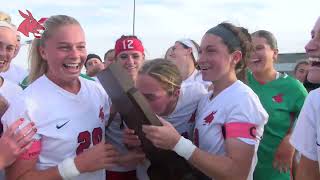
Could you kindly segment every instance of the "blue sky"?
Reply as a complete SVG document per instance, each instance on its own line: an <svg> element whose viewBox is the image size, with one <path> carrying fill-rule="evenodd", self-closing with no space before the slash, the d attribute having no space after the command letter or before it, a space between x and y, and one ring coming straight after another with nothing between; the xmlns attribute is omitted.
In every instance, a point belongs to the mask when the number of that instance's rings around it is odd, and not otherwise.
<svg viewBox="0 0 320 180"><path fill-rule="evenodd" d="M140 0L136 0L136 35L142 40L146 50L146 57L149 59L163 56L167 48L173 44L176 40L183 38L190 38L200 43L202 35L210 28L223 21L228 21L248 28L250 33L260 29L268 30L274 33L277 38L280 52L304 52L304 46L310 37L310 30L319 15L320 0L270 0L266 1L250 0ZM72 16L79 20L85 31L88 45L87 48L89 53L96 53L102 57L104 52L113 47L116 39L123 34L132 34L132 26L133 0L27 0L23 1L19 0L9 0L1 6L0 10L9 13L12 17L14 24L20 24L23 20L18 13L18 9L25 11L26 9L30 10L36 19L57 14L64 14ZM26 67L27 49L25 45L14 62L15 63ZM28 40L24 36L22 40Z"/></svg>

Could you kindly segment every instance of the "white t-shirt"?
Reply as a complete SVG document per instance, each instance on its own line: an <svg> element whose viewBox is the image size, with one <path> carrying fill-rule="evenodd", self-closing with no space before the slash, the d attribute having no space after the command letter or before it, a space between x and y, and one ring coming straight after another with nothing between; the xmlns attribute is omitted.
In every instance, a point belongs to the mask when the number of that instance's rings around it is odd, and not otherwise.
<svg viewBox="0 0 320 180"><path fill-rule="evenodd" d="M260 141L259 137L262 137L264 125L267 121L268 115L260 102L258 97L249 87L238 80L230 86L221 92L214 98L210 101L211 93L201 99L196 115L196 120L194 132L194 143L202 150L217 155L225 155L225 149L224 144L225 140L223 134L222 127L230 123L249 123L255 125L257 138L253 139L239 137L237 138L248 144L255 146L255 153L252 162L250 173L247 179L253 180L252 174L257 162L257 149Z"/></svg>
<svg viewBox="0 0 320 180"><path fill-rule="evenodd" d="M104 141L105 122L109 115L110 111L110 107L107 95L101 86L94 82L83 78L79 78L81 85L80 91L76 94L66 91L51 81L44 75L28 86L22 93L17 100L13 102L5 114L2 119L3 124L7 127L20 117L27 117L26 112L28 112L30 118L35 124L37 128L37 133L34 139L40 139L41 143L41 151L36 165L38 169L43 170L57 165L65 159L69 157L74 157L78 154L86 150L101 141ZM91 173L84 173L73 179L76 180L105 180L105 170L99 170Z"/></svg>
<svg viewBox="0 0 320 180"><path fill-rule="evenodd" d="M4 77L4 78L9 80L18 85L27 77L28 73L26 70L16 65L11 63L9 68L8 71L4 72L2 72L1 71L0 76Z"/></svg>
<svg viewBox="0 0 320 180"><path fill-rule="evenodd" d="M14 100L16 96L20 94L22 92L22 88L16 84L4 78L3 81L3 83L1 87L0 88L0 93L9 103L9 104Z"/></svg>
<svg viewBox="0 0 320 180"><path fill-rule="evenodd" d="M318 161L320 168L320 110L320 87L310 92L305 101L301 111L298 118L297 122L290 140L290 143L303 155L309 159L314 161Z"/></svg>
<svg viewBox="0 0 320 180"><path fill-rule="evenodd" d="M195 83L193 82L198 82L202 84L205 88L205 89L209 89L207 88L213 83L209 81L203 81L201 72L199 72L199 71L195 69L193 73L186 79L182 82L182 85L186 84Z"/></svg>
<svg viewBox="0 0 320 180"><path fill-rule="evenodd" d="M174 110L169 116L163 117L165 119L173 125L178 132L182 135L187 138L191 138L193 134L193 130L195 121L195 114L200 100L204 95L208 93L208 92L203 85L199 82L194 81L196 82L190 83L186 83L182 84L180 91L180 95L176 106Z"/></svg>

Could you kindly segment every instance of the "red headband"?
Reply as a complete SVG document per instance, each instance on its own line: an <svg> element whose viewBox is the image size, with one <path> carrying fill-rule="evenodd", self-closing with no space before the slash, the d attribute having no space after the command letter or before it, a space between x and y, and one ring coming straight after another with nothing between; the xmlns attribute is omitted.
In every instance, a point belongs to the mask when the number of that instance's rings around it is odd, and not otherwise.
<svg viewBox="0 0 320 180"><path fill-rule="evenodd" d="M138 51L142 53L144 53L144 48L141 41L138 38L134 37L122 37L116 41L115 48L115 56L116 56L120 53L124 51Z"/></svg>

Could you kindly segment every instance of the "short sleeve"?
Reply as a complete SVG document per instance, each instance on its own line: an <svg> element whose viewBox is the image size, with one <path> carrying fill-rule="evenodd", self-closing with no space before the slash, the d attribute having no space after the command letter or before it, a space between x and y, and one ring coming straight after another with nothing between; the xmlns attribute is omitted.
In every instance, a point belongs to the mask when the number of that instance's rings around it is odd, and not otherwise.
<svg viewBox="0 0 320 180"><path fill-rule="evenodd" d="M250 93L244 93L228 108L229 114L226 118L226 121L224 125L225 128L226 138L237 138L242 141L248 144L252 145L256 145L259 141L263 133L263 126L267 121L268 117L267 113L260 102L256 94L248 92Z"/></svg>
<svg viewBox="0 0 320 180"><path fill-rule="evenodd" d="M317 138L316 131L317 125L316 120L320 118L318 114L318 109L315 103L319 102L319 96L315 95L320 92L317 89L316 91L312 91L306 99L299 116L297 122L290 140L290 143L300 152L309 159L316 161L317 161L318 157L317 156Z"/></svg>

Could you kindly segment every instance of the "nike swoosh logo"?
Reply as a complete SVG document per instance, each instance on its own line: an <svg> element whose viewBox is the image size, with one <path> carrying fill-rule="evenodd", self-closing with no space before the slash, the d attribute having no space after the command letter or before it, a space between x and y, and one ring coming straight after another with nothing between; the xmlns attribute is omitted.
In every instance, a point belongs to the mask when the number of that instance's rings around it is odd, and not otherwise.
<svg viewBox="0 0 320 180"><path fill-rule="evenodd" d="M59 129L66 125L70 120L66 122L61 125L58 125L57 123L56 128Z"/></svg>
<svg viewBox="0 0 320 180"><path fill-rule="evenodd" d="M316 141L316 145L319 146L320 146L320 143L319 145L318 141Z"/></svg>

